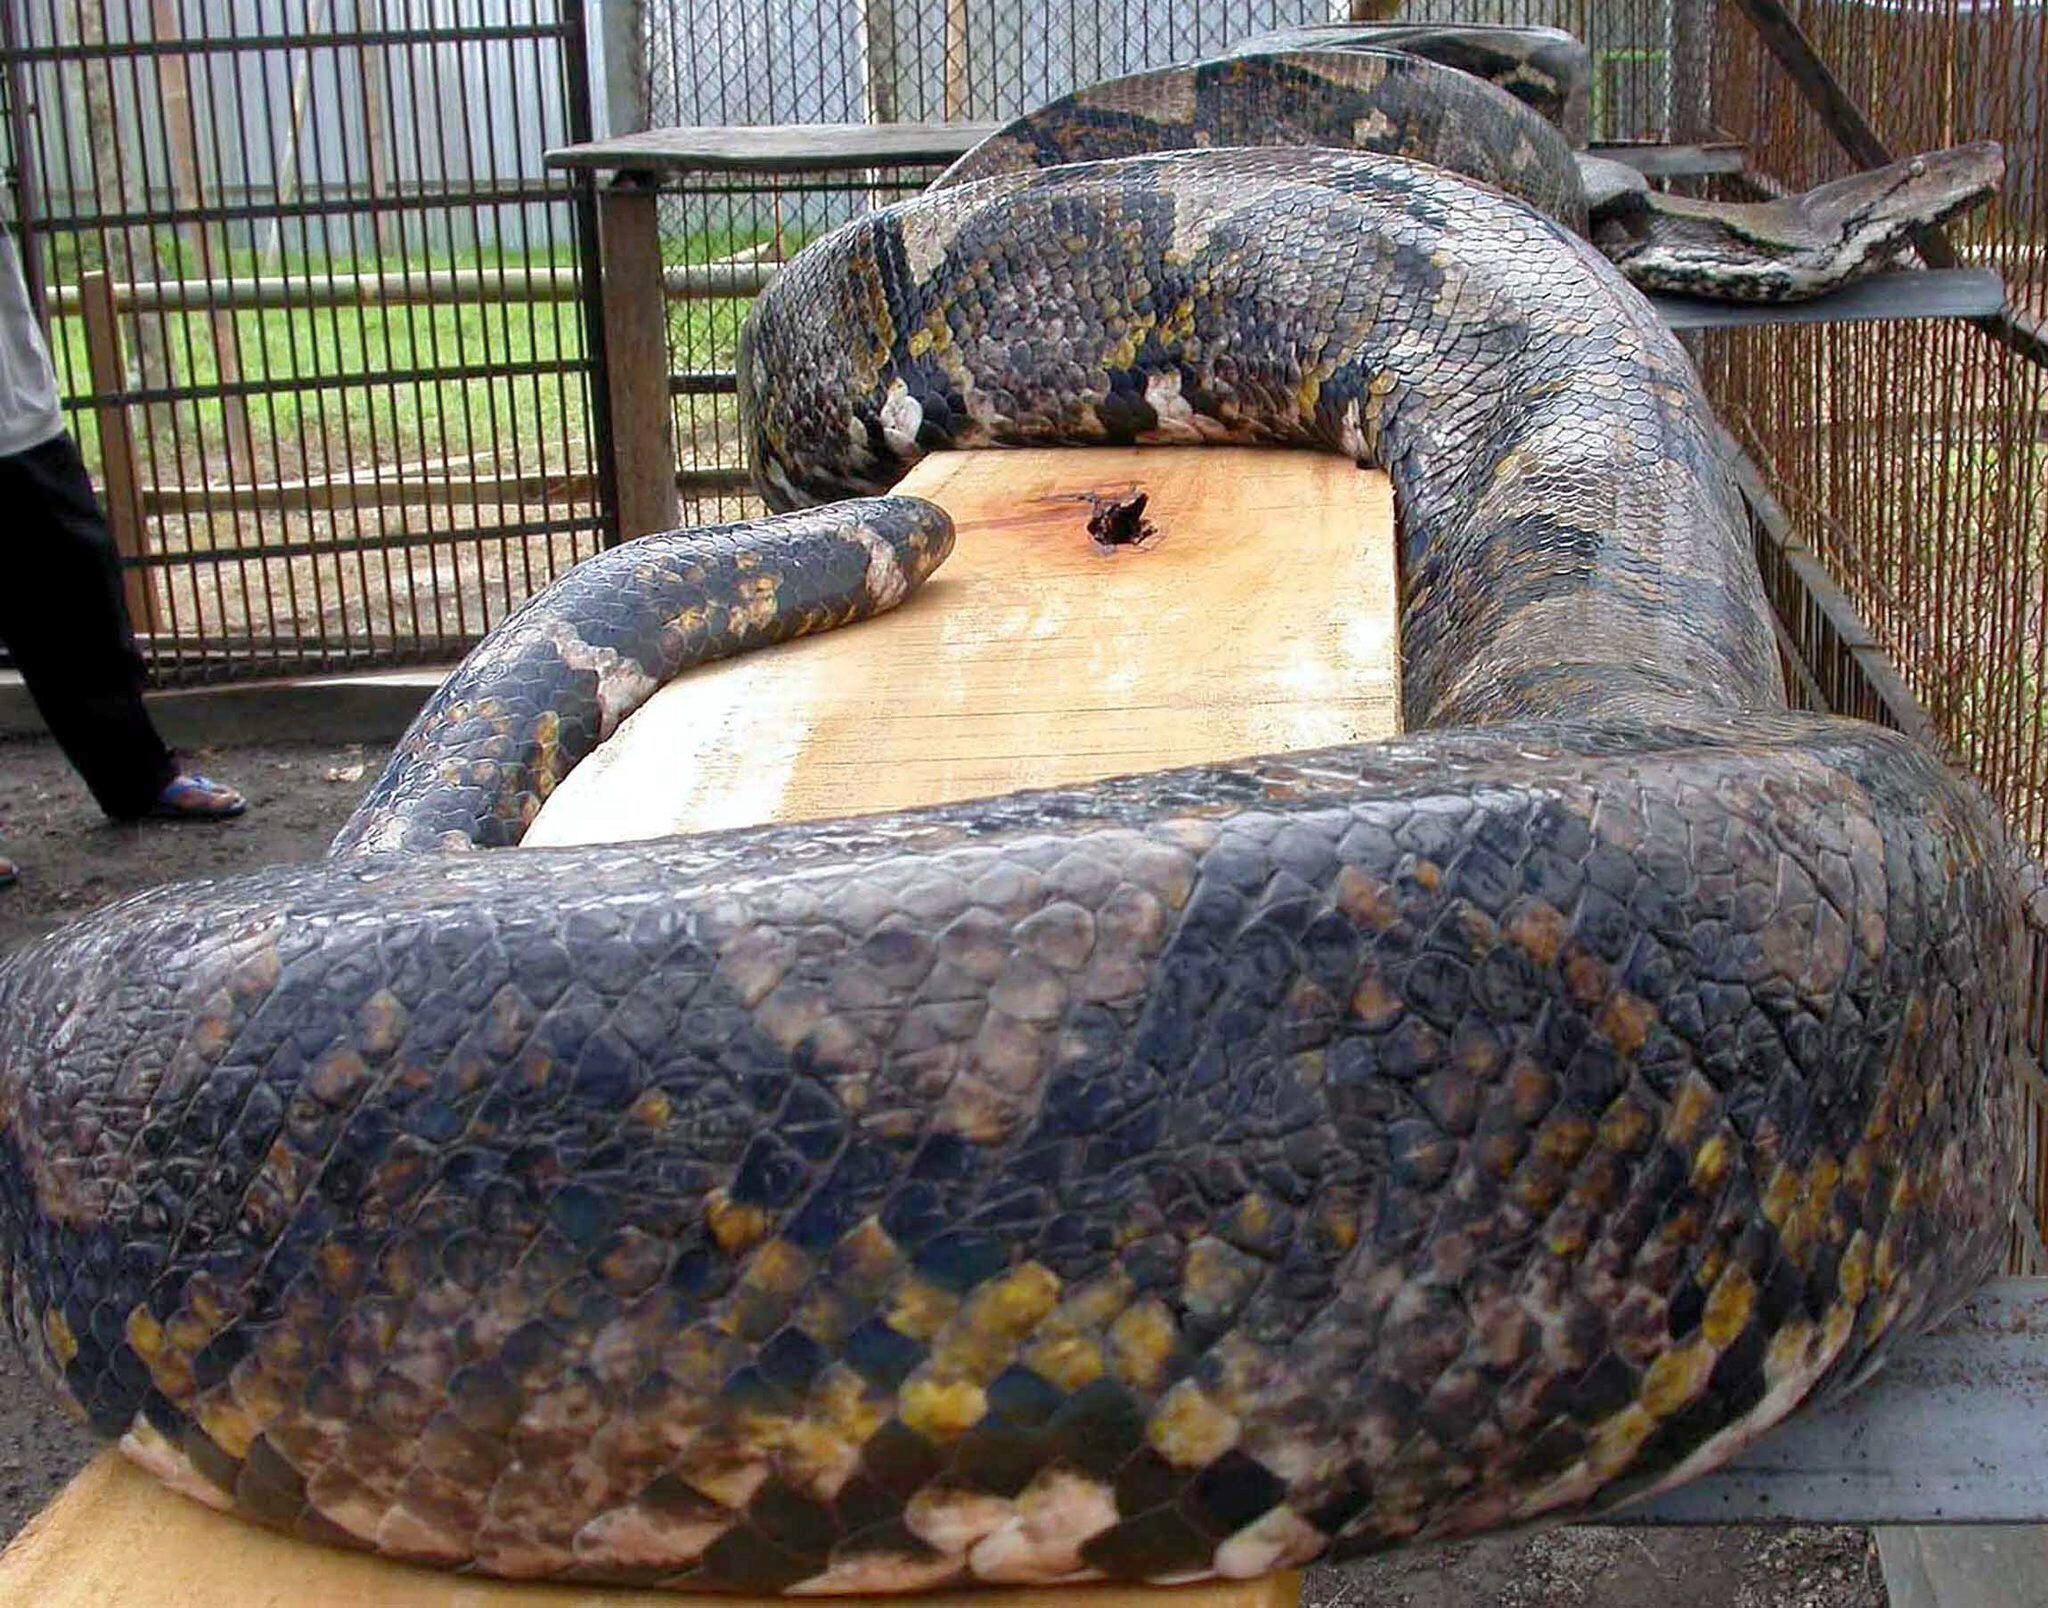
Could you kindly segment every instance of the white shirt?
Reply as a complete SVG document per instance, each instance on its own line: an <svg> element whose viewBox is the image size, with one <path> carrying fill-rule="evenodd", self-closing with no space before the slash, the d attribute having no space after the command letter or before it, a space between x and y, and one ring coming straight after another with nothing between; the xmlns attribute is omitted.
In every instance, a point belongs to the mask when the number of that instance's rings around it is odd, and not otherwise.
<svg viewBox="0 0 2048 1608"><path fill-rule="evenodd" d="M0 457L22 453L58 435L65 428L53 366L42 329L30 302L11 230L0 225Z"/></svg>

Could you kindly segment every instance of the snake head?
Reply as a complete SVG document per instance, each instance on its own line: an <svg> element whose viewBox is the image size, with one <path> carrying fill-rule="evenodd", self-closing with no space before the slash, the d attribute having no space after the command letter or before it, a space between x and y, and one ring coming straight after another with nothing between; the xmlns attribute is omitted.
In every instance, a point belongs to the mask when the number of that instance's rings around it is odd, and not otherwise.
<svg viewBox="0 0 2048 1608"><path fill-rule="evenodd" d="M1914 230L1939 225L1991 197L2004 177L2003 147L1994 141L1980 141L1915 156L1822 186L1796 199L1808 228L1839 235L1845 249L1861 246L1864 252L1885 256L1902 245Z"/></svg>
<svg viewBox="0 0 2048 1608"><path fill-rule="evenodd" d="M1909 245L1919 230L1937 226L1990 196L2004 176L2003 148L1988 140L1922 154L1770 202L1732 204L1616 187L1591 208L1593 241L1639 288L1749 302L1802 300L1837 288L1884 266Z"/></svg>

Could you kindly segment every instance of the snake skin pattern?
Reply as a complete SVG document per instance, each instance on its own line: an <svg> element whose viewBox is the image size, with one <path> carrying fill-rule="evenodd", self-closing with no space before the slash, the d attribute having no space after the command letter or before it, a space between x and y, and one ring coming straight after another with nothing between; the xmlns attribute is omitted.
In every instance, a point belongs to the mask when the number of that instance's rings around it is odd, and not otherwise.
<svg viewBox="0 0 2048 1608"><path fill-rule="evenodd" d="M935 190L1009 172L1206 145L1330 147L1418 158L1498 189L1583 233L1588 219L1575 159L1563 137L1541 117L1494 85L1425 58L1392 51L1324 51L1239 56L1143 73L1083 88L1007 125L962 156L931 185Z"/></svg>
<svg viewBox="0 0 2048 1608"><path fill-rule="evenodd" d="M1384 22L1297 25L1254 36L1233 47L1229 54L1337 50L1395 51L1426 59L1495 85L1555 125L1576 149L1590 141L1592 61L1588 48L1572 34L1555 28L1500 25Z"/></svg>
<svg viewBox="0 0 2048 1608"><path fill-rule="evenodd" d="M1385 25L1295 31L1355 41L1338 47L1263 54L1244 47L1217 60L1148 70L1079 90L1013 120L964 155L935 182L934 189L1023 169L1167 150L1232 146L1327 147L1411 156L1495 187L1582 231L1641 289L1750 303L1808 300L1875 272L1910 246L1917 230L1938 226L1991 196L2004 173L2001 147L1986 141L1913 158L1767 203L1726 203L1662 195L1624 164L1572 151L1561 135L1504 84L1554 112L1558 99L1530 87L1564 88L1575 59L1556 50L1549 30L1476 30L1471 49L1455 50L1461 30ZM1404 53L1416 46L1464 62L1460 68ZM1386 39L1386 49L1355 42Z"/></svg>
<svg viewBox="0 0 2048 1608"><path fill-rule="evenodd" d="M887 487L925 450L997 442L1263 440L1323 447L1386 469L1400 514L1408 738L881 817L583 850L367 853L144 895L92 916L0 967L0 1227L12 1327L65 1399L180 1490L298 1535L494 1574L773 1592L899 1593L952 1583L1237 1576L1610 1505L1713 1466L1816 1392L1844 1386L1971 1289L1999 1252L2016 1178L2019 913L2009 849L1983 797L1898 733L1787 711L1747 529L1690 364L1648 306L1583 239L1515 202L1398 157L1220 149L1007 175L934 193L853 224L802 252L756 307L740 373L762 488L809 523L720 538L774 556L801 530L915 570L940 556L944 524L916 502L833 503ZM882 599L860 563L826 587L671 544L652 562L655 603L611 585L546 598L482 655L343 834L348 848L484 835L522 817L559 737L470 730L513 671L601 726L619 663L691 658L706 608L861 609ZM465 797L434 796L438 733ZM1290 586L1286 529L1260 528Z"/></svg>
<svg viewBox="0 0 2048 1608"><path fill-rule="evenodd" d="M559 781L662 685L695 666L875 616L907 598L951 551L953 528L941 510L913 498L845 504L826 517L807 515L650 536L590 559L531 600L485 639L440 686L398 743L391 760L331 847L337 855L404 850L494 848L517 844Z"/></svg>

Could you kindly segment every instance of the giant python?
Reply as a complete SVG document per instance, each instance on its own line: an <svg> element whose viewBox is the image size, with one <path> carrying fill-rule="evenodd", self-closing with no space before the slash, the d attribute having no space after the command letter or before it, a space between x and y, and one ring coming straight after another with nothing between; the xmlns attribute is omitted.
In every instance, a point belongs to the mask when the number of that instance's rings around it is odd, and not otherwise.
<svg viewBox="0 0 2048 1608"><path fill-rule="evenodd" d="M491 1574L784 1592L901 1592L950 1583L1237 1576L1612 1506L1715 1466L1811 1396L1850 1385L1968 1292L1998 1256L2014 1192L2019 919L2010 849L1984 799L1912 740L1874 725L1789 711L1746 524L1693 369L1654 311L1568 223L1409 155L1225 147L993 173L864 217L803 250L754 309L739 364L759 486L783 516L638 540L586 563L487 638L429 705L324 862L145 893L49 937L0 968L0 1232L12 1329L63 1399L180 1491L301 1536ZM895 606L946 556L953 534L938 509L882 494L920 453L948 445L1213 440L1316 446L1385 469L1400 517L1407 736L886 816L588 849L461 853L514 843L552 784L657 686L695 663ZM1299 586L1283 528L1260 528L1277 585Z"/></svg>

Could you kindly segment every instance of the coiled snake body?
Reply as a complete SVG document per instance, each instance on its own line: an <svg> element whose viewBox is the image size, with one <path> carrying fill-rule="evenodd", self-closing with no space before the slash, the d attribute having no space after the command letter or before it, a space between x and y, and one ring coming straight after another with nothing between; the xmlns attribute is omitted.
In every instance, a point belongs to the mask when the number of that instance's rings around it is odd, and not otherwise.
<svg viewBox="0 0 2048 1608"><path fill-rule="evenodd" d="M1711 1465L1953 1304L1996 1256L2012 1196L2018 915L2001 831L1978 794L1897 733L1787 710L1747 529L1691 366L1652 312L1579 237L1521 204L1396 156L1223 149L998 175L888 209L808 248L757 306L740 361L759 480L783 518L631 544L592 561L493 635L427 709L326 863L145 894L86 920L0 969L0 1219L13 1327L68 1400L182 1490L303 1535L491 1573L778 1591L903 1591L950 1582L1242 1574L1608 1505ZM473 854L428 851L514 840L541 794L654 685L704 658L893 606L946 554L944 516L882 492L919 453L950 444L1257 440L1320 446L1386 469L1401 513L1409 737L883 817L609 848ZM1247 529L1291 586L1285 530Z"/></svg>

